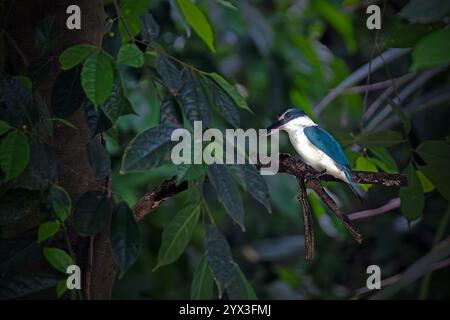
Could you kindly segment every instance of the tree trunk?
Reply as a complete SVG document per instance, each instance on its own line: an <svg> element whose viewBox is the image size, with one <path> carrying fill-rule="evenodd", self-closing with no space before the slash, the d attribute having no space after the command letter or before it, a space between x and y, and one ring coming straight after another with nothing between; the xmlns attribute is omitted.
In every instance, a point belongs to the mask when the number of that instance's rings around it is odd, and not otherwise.
<svg viewBox="0 0 450 320"><path fill-rule="evenodd" d="M44 58L52 60L51 71L44 80L34 86L37 91L44 99L49 107L51 106L51 93L54 82L61 70L57 58L61 52L72 45L85 43L100 46L103 37L105 20L105 15L102 0L80 0L76 1L60 0L16 0L7 2L3 22L7 35L7 65L9 73L16 75L23 74L27 64L36 60L40 56L35 47L35 31L38 24L44 17L55 14L61 25L63 30L55 49ZM68 119L71 123L75 125L76 129L56 124L54 127L53 144L58 160L57 183L67 190L71 197L73 204L86 191L98 190L105 191L110 195L110 179L96 180L90 167L86 154L86 144L91 134L86 122L82 107ZM109 241L108 228L96 236L90 237L80 237L71 228L69 220L69 236L76 259L76 263L81 267L83 283L82 287L84 299L105 299L110 298L115 275L115 264ZM66 25L66 8L74 3L81 8L81 30L67 30Z"/></svg>

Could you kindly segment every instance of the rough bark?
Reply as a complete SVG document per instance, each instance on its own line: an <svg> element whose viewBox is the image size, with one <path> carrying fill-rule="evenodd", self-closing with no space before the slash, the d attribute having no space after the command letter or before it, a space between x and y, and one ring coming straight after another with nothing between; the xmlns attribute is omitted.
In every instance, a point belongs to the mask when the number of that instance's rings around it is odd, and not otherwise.
<svg viewBox="0 0 450 320"><path fill-rule="evenodd" d="M75 44L84 43L99 45L103 37L105 18L102 0L79 0L75 1L61 0L17 0L7 2L4 20L6 32L8 36L7 66L12 74L23 74L26 64L36 60L39 55L35 47L35 30L40 20L49 15L55 14L63 29L62 36L53 52L44 57L52 61L50 72L44 80L37 84L37 90L50 107L51 93L54 82L60 72L57 56L67 48ZM96 180L91 170L86 154L86 143L91 135L84 116L82 107L75 114L68 119L77 129L73 129L65 126L55 125L52 143L58 157L58 166L57 183L68 191L74 204L83 192L94 190L109 191L110 185L107 180ZM109 241L108 228L94 237L80 237L72 229L69 222L69 236L76 258L76 262L82 270L84 298L101 299L110 298L115 275L115 264ZM79 6L81 10L81 30L69 30L64 26L67 16L66 9L71 3Z"/></svg>

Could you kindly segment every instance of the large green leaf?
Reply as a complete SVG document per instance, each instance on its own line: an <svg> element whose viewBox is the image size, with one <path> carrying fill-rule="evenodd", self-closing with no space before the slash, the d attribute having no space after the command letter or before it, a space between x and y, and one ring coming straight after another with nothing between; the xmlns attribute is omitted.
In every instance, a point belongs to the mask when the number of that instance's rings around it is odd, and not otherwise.
<svg viewBox="0 0 450 320"><path fill-rule="evenodd" d="M232 257L230 248L227 241L217 227L211 224L208 228L206 236L206 259L215 279L218 289L220 298L223 292L229 285L233 278L237 266Z"/></svg>
<svg viewBox="0 0 450 320"><path fill-rule="evenodd" d="M191 204L182 209L164 229L162 235L162 241L158 256L158 262L154 269L155 270L160 267L174 262L184 251L191 238L193 231L197 224L201 210L201 206L198 204Z"/></svg>
<svg viewBox="0 0 450 320"><path fill-rule="evenodd" d="M142 67L144 63L144 56L142 51L134 44L124 44L119 50L117 59L117 63L137 68Z"/></svg>
<svg viewBox="0 0 450 320"><path fill-rule="evenodd" d="M228 298L232 300L258 300L255 292L242 271L237 265L232 278L232 279L227 288Z"/></svg>
<svg viewBox="0 0 450 320"><path fill-rule="evenodd" d="M404 142L404 140L401 133L389 130L378 132L371 132L363 133L356 138L356 143L361 146L369 148L388 147Z"/></svg>
<svg viewBox="0 0 450 320"><path fill-rule="evenodd" d="M108 221L110 212L110 203L106 193L98 191L88 191L81 196L76 203L73 218L73 225L75 229L80 235L85 236L95 235L103 230Z"/></svg>
<svg viewBox="0 0 450 320"><path fill-rule="evenodd" d="M450 202L450 174L448 171L434 165L427 164L419 168L422 173L433 183L438 191L446 200Z"/></svg>
<svg viewBox="0 0 450 320"><path fill-rule="evenodd" d="M132 171L141 171L153 168L159 165L164 159L165 155L169 152L170 146L170 141L171 133L176 128L168 124L163 125L159 125L139 133L130 143L125 150L122 161L121 173L124 173Z"/></svg>
<svg viewBox="0 0 450 320"><path fill-rule="evenodd" d="M77 44L66 49L59 57L59 61L61 65L63 70L67 70L72 68L82 62L95 48L95 46L88 44Z"/></svg>
<svg viewBox="0 0 450 320"><path fill-rule="evenodd" d="M190 296L191 300L204 300L212 298L213 290L213 277L205 257L202 257L194 272L193 281L191 287L191 292Z"/></svg>
<svg viewBox="0 0 450 320"><path fill-rule="evenodd" d="M141 25L140 16L147 12L149 8L151 2L147 0L120 0L120 9L122 17L119 21L119 30L121 37L122 43L126 43L130 41L130 37L129 32L132 36L136 36L141 30Z"/></svg>
<svg viewBox="0 0 450 320"><path fill-rule="evenodd" d="M214 37L213 30L209 22L201 10L190 0L177 0L177 3L180 10L188 23L206 44L213 53L215 52L214 43Z"/></svg>
<svg viewBox="0 0 450 320"><path fill-rule="evenodd" d="M7 132L11 129L13 128L5 121L1 120L0 121L0 135L2 135Z"/></svg>
<svg viewBox="0 0 450 320"><path fill-rule="evenodd" d="M114 207L112 215L110 230L110 235L111 243L115 258L118 264L120 271L120 275L123 276L126 272L135 262L139 254L140 248L141 246L139 230L132 211L125 202L121 202Z"/></svg>
<svg viewBox="0 0 450 320"><path fill-rule="evenodd" d="M238 107L251 111L247 104L245 98L241 96L235 86L231 85L228 81L218 74L213 72L208 75L228 94L233 100Z"/></svg>
<svg viewBox="0 0 450 320"><path fill-rule="evenodd" d="M160 53L155 59L155 65L157 72L158 72L167 88L175 95L178 95L181 88L183 84L183 79L181 78L180 71L176 64L165 55Z"/></svg>
<svg viewBox="0 0 450 320"><path fill-rule="evenodd" d="M105 113L101 109L97 110L93 104L86 98L84 105L84 112L86 121L91 132L93 137L98 134L106 131L112 127L112 122ZM107 104L108 102L107 100L103 105ZM112 94L110 98L114 95Z"/></svg>
<svg viewBox="0 0 450 320"><path fill-rule="evenodd" d="M66 274L67 267L74 264L72 257L63 250L58 248L44 248L43 251L44 256L49 263L57 270L65 274Z"/></svg>
<svg viewBox="0 0 450 320"><path fill-rule="evenodd" d="M110 173L111 162L110 157L106 149L100 141L100 140L94 137L87 142L86 147L86 151L91 168L96 179L102 179L107 177Z"/></svg>
<svg viewBox="0 0 450 320"><path fill-rule="evenodd" d="M183 69L181 73L183 81L183 84L181 90L181 105L184 112L191 123L195 121L202 121L203 128L207 126L211 117L211 111L208 106L208 100L206 95L197 77L193 71L187 69Z"/></svg>
<svg viewBox="0 0 450 320"><path fill-rule="evenodd" d="M26 135L20 131L14 130L9 133L0 144L0 166L4 173L6 174L5 181L8 181L17 176L24 170L27 165L29 161L29 147L28 140Z"/></svg>
<svg viewBox="0 0 450 320"><path fill-rule="evenodd" d="M225 165L216 164L208 165L207 173L210 181L214 187L217 192L220 202L222 203L230 217L245 231L244 220L244 210L241 196L239 191L232 178L226 169Z"/></svg>
<svg viewBox="0 0 450 320"><path fill-rule="evenodd" d="M253 165L248 164L236 165L228 165L227 167L231 169L232 174L236 177L239 183L252 197L263 205L267 210L267 211L271 212L271 207L269 194L267 186L263 178L260 173Z"/></svg>
<svg viewBox="0 0 450 320"><path fill-rule="evenodd" d="M27 214L33 208L37 205L39 198L39 194L36 192L23 189L16 189L9 191L0 198L0 226L9 224L14 222L18 220Z"/></svg>
<svg viewBox="0 0 450 320"><path fill-rule="evenodd" d="M49 184L56 175L57 171L57 158L51 146L45 143L40 143L36 141L31 141L30 150L30 157L29 162L25 169L15 180L14 187L17 188L23 188L33 190L41 190L48 186Z"/></svg>
<svg viewBox="0 0 450 320"><path fill-rule="evenodd" d="M421 183L412 164L409 164L404 173L408 176L408 186L404 187L401 187L400 191L401 207L402 212L405 217L410 221L416 220L421 216L425 201Z"/></svg>
<svg viewBox="0 0 450 320"><path fill-rule="evenodd" d="M403 18L407 19L414 23L423 23L423 24L437 21L439 20L450 12L450 2L446 0L411 0L407 5L403 7L399 14Z"/></svg>
<svg viewBox="0 0 450 320"><path fill-rule="evenodd" d="M58 40L61 35L62 28L58 22L56 15L50 15L41 20L38 25L35 34L35 44L41 55L49 51L55 47Z"/></svg>
<svg viewBox="0 0 450 320"><path fill-rule="evenodd" d="M412 59L413 61L411 69L416 70L437 66L447 66L450 62L450 41L447 39L450 39L450 28L444 28L427 35L416 44L413 50L412 55Z"/></svg>
<svg viewBox="0 0 450 320"><path fill-rule="evenodd" d="M392 172L390 173L398 172L398 168L396 163L394 159L386 148L371 148L370 151L379 159L384 163L385 163L388 169L387 172Z"/></svg>
<svg viewBox="0 0 450 320"><path fill-rule="evenodd" d="M61 118L67 118L76 112L81 106L85 96L81 86L80 71L81 67L78 67L73 69L60 73L54 84L52 92L52 101L51 99L53 116Z"/></svg>
<svg viewBox="0 0 450 320"><path fill-rule="evenodd" d="M113 82L113 71L111 59L105 54L101 52L95 52L84 62L81 74L81 84L86 95L95 106L97 106L106 100L111 93Z"/></svg>
<svg viewBox="0 0 450 320"><path fill-rule="evenodd" d="M235 127L238 127L239 125L240 118L236 108L234 100L230 97L228 93L214 81L207 77L203 77L199 80L201 80L205 83L209 97L220 113L227 121Z"/></svg>

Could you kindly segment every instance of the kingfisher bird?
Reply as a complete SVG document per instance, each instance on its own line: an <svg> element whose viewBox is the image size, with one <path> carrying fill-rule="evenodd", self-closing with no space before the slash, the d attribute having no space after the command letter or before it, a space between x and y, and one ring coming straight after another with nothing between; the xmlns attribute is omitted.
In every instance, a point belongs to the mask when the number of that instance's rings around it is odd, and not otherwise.
<svg viewBox="0 0 450 320"><path fill-rule="evenodd" d="M343 150L337 141L329 132L322 128L309 117L301 110L297 108L289 108L278 117L277 121L267 128L267 135L269 135L275 130L282 130L288 133L291 143L304 162L320 172L329 174L347 183L350 188L358 198L362 198L362 192L355 184L351 176L351 171L348 160Z"/></svg>

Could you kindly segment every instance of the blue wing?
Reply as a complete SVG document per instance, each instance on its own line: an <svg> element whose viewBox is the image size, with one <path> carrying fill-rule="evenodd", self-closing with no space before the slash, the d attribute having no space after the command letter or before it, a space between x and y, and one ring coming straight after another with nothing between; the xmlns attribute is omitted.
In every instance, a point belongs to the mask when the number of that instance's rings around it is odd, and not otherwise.
<svg viewBox="0 0 450 320"><path fill-rule="evenodd" d="M349 168L349 163L341 147L332 135L325 130L316 126L312 126L304 128L304 133L311 143L322 151L335 161L336 163L344 168Z"/></svg>

